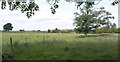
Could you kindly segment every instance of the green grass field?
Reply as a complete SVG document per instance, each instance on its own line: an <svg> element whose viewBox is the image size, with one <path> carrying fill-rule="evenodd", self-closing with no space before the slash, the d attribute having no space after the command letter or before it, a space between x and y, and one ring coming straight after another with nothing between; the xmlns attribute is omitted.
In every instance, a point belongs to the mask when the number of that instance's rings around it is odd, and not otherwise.
<svg viewBox="0 0 120 62"><path fill-rule="evenodd" d="M51 59L58 60L56 59L62 60L66 60L70 59L77 60L85 60L89 59L90 60L107 60L105 59L109 60L113 60L118 58L118 36L117 34L103 35L98 34L94 35L90 34L88 35L89 37L84 38L83 39L82 34L68 33L47 33L29 32L25 32L11 33L3 32L2 35L2 48L3 54L11 54L15 57L12 59L19 60L25 60L29 59L38 60L53 60ZM9 38L12 37L13 41L13 43L14 51L12 52L11 53L10 42Z"/></svg>

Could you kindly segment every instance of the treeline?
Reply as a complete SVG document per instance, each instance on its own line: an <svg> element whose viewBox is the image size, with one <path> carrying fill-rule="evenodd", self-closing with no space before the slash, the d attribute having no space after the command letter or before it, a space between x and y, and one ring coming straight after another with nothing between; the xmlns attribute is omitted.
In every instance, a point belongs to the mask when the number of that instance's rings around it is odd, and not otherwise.
<svg viewBox="0 0 120 62"><path fill-rule="evenodd" d="M101 27L102 28L98 28L94 30L92 30L88 33L96 34L103 33L120 33L120 28L113 28ZM75 30L74 28L74 32L79 33L84 33L79 31L81 30Z"/></svg>
<svg viewBox="0 0 120 62"><path fill-rule="evenodd" d="M80 33L84 33L82 32L78 32L74 29L61 29L63 30L56 28L54 29L49 29L46 31L36 30L28 31L23 30L25 29L20 29L20 30L16 32L35 32L48 33L69 33L73 32ZM97 28L96 30L92 30L88 33L100 34L98 33L120 33L120 28L113 28L101 27L102 28Z"/></svg>
<svg viewBox="0 0 120 62"><path fill-rule="evenodd" d="M56 28L52 30L48 29L48 31L46 32L51 33L66 33L75 32L71 29L67 29L61 30L57 28Z"/></svg>
<svg viewBox="0 0 120 62"><path fill-rule="evenodd" d="M61 30L61 29L56 28L54 29L48 29L47 31L35 30L31 30L33 31L32 32L36 32L49 33L66 33L75 32L71 29L65 29ZM23 29L18 30L21 32L28 32L28 31L26 31ZM30 33L32 31L29 31Z"/></svg>
<svg viewBox="0 0 120 62"><path fill-rule="evenodd" d="M103 28L96 29L96 33L120 33L120 28L111 28L101 27Z"/></svg>

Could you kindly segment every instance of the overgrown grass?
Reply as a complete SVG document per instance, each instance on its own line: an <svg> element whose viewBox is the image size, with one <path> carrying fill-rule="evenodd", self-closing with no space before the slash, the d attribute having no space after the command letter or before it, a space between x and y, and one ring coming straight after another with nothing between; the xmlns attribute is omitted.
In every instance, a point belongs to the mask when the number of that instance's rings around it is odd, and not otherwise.
<svg viewBox="0 0 120 62"><path fill-rule="evenodd" d="M117 34L103 35L97 34L95 35L89 34L88 37L84 38L81 36L84 34L70 34L52 33L41 33L33 32L15 33L7 33L3 32L2 37L3 50L3 54L11 54L10 48L10 44L9 39L11 37L13 38L13 42L14 50L12 53L14 53L14 58L12 59L19 60L31 59L38 60L48 60L52 59L57 60L57 59L62 60L69 60L67 59L80 60L86 59L95 60L103 60L105 59L110 60L117 59L118 57L118 36Z"/></svg>

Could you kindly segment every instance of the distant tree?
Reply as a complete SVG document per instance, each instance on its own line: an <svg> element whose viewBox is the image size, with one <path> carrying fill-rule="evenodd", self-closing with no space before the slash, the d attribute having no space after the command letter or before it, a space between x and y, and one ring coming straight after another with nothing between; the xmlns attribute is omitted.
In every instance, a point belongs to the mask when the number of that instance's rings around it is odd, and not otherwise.
<svg viewBox="0 0 120 62"><path fill-rule="evenodd" d="M35 32L35 30L32 31Z"/></svg>
<svg viewBox="0 0 120 62"><path fill-rule="evenodd" d="M40 32L40 30L37 31Z"/></svg>
<svg viewBox="0 0 120 62"><path fill-rule="evenodd" d="M13 29L13 27L11 23L8 23L3 26L4 31L9 31Z"/></svg>
<svg viewBox="0 0 120 62"><path fill-rule="evenodd" d="M55 28L56 32L58 29L59 28Z"/></svg>
<svg viewBox="0 0 120 62"><path fill-rule="evenodd" d="M23 29L18 30L21 32L22 32L26 31Z"/></svg>
<svg viewBox="0 0 120 62"><path fill-rule="evenodd" d="M48 33L52 32L50 31L52 30L48 29Z"/></svg>
<svg viewBox="0 0 120 62"><path fill-rule="evenodd" d="M52 33L59 33L61 31L57 28L56 27L53 31L52 29Z"/></svg>

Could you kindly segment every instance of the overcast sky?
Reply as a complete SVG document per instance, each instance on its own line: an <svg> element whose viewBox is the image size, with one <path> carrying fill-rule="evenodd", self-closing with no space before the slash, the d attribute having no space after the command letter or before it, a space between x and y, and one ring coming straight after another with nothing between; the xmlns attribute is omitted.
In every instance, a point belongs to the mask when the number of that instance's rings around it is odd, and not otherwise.
<svg viewBox="0 0 120 62"><path fill-rule="evenodd" d="M12 11L11 11L7 9L4 10L0 9L0 30L3 30L3 25L7 23L12 23L13 27L14 27L13 30L18 30L22 29L29 30L45 30L57 28L60 29L72 29L76 26L73 26L74 14L74 12L78 11L74 3L69 3L62 0L61 0L59 4L59 8L55 11L57 11L55 15L52 14L50 9L50 5L45 1L47 0L35 0L38 5L39 5L39 8L40 10L34 13L36 14L29 19L27 18L25 13L21 13L21 11L20 10ZM115 18L114 20L109 20L113 23L116 23L118 26L118 5L112 6L111 3L113 1L107 0L103 0L105 1L101 1L97 6L94 7L98 8L96 7L101 7L101 6L105 7L106 10L112 13Z"/></svg>

